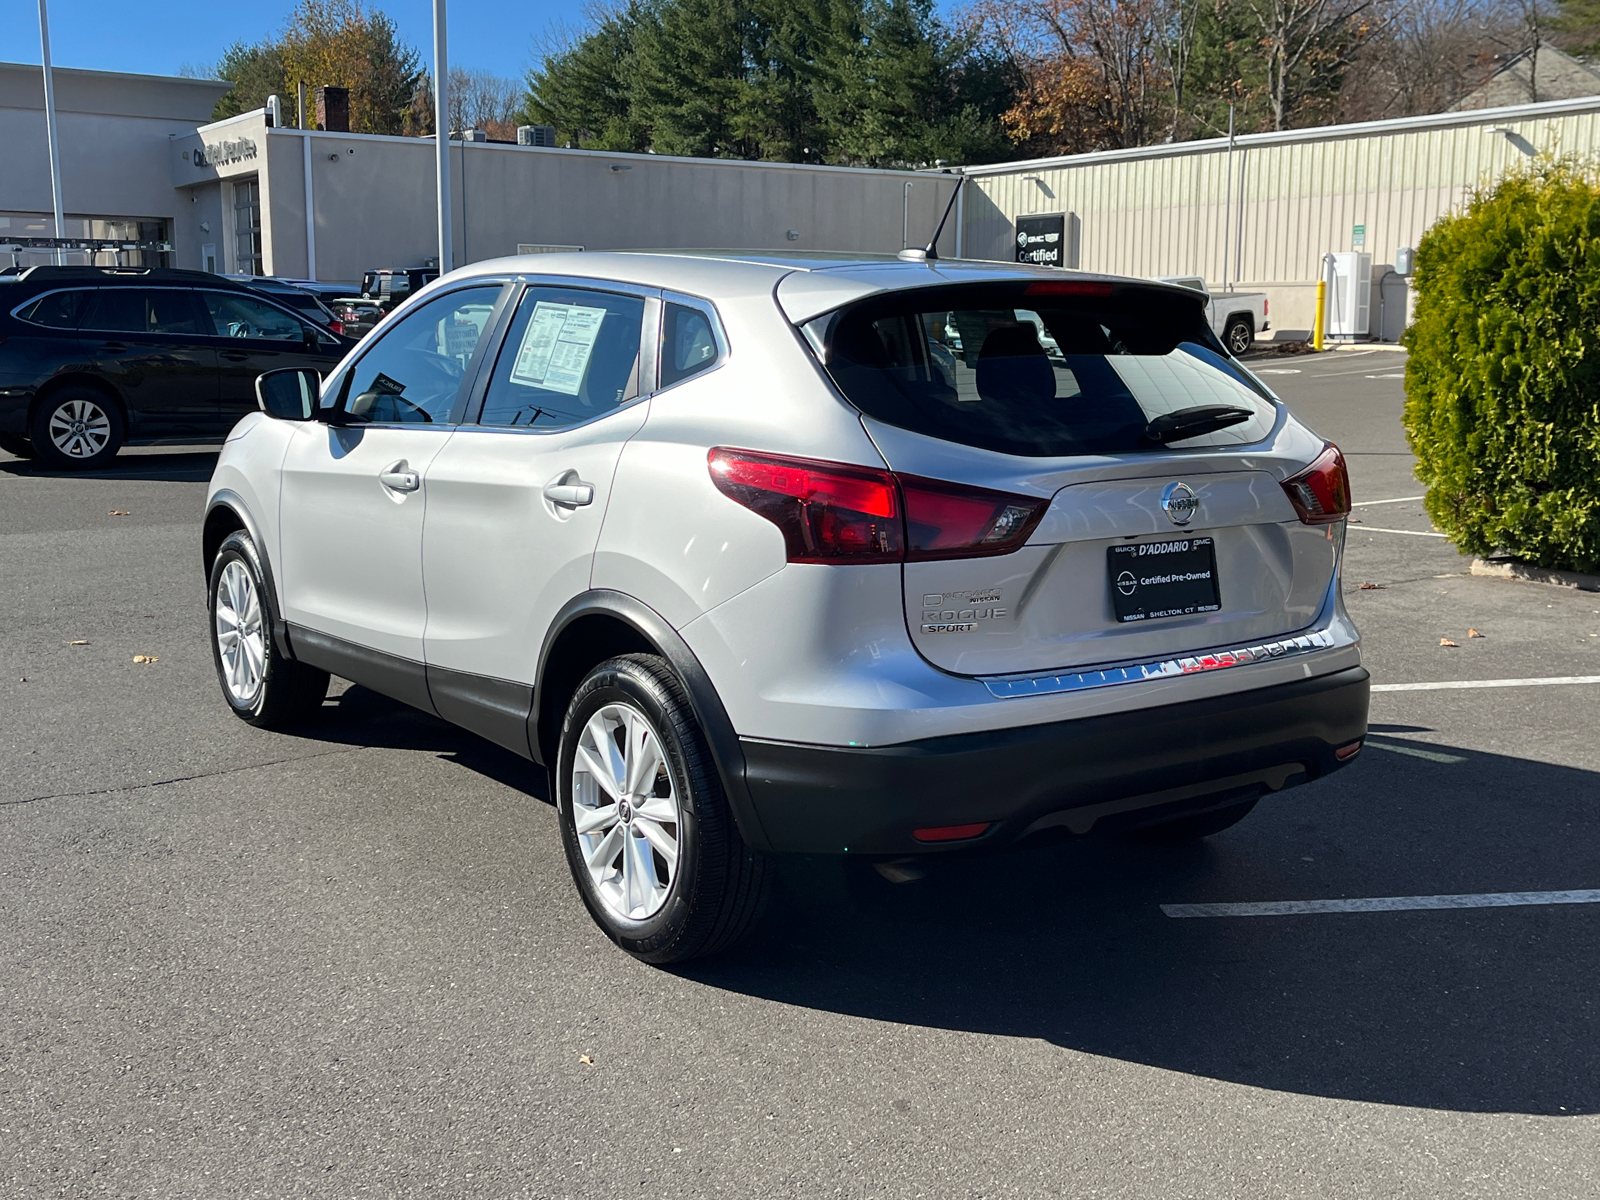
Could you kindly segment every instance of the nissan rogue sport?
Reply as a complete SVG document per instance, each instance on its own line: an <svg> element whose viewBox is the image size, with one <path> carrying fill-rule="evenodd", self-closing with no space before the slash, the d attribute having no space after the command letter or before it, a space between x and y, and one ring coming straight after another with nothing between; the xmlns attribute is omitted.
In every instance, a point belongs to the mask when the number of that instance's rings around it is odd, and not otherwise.
<svg viewBox="0 0 1600 1200"><path fill-rule="evenodd" d="M754 922L777 853L849 854L878 859L1005 846L1043 834L1135 829L1163 839L1207 836L1238 822L1262 797L1334 772L1362 747L1369 685L1339 585L1350 486L1340 452L1301 424L1216 340L1194 291L1157 283L1003 264L656 253L589 253L481 262L423 288L325 378L292 369L259 380L261 407L228 436L209 489L203 541L215 658L225 700L242 719L268 727L307 719L337 674L478 733L549 769L570 871L593 918L621 948L652 963L682 960L730 945Z"/></svg>

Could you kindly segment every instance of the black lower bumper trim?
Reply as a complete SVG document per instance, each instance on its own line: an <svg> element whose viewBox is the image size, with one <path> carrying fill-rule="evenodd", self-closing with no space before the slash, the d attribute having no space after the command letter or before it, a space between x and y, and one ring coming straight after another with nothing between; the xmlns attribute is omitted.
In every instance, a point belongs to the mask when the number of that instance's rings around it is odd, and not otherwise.
<svg viewBox="0 0 1600 1200"><path fill-rule="evenodd" d="M1152 816L1213 807L1221 799L1254 795L1328 774L1342 766L1333 752L1366 735L1370 679L1364 668L1354 667L1328 675L1211 699L1068 721L939 738L879 748L823 747L744 738L748 789L762 825L775 850L820 853L904 854L971 846L974 842L927 844L913 838L914 829L990 822L981 844L996 844L1058 826L1074 833L1146 821Z"/></svg>

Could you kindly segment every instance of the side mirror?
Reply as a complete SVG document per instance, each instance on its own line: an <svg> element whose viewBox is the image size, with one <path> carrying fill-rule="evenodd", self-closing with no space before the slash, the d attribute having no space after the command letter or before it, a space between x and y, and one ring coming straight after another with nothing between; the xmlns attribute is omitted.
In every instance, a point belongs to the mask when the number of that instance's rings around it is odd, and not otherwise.
<svg viewBox="0 0 1600 1200"><path fill-rule="evenodd" d="M309 421L314 419L321 389L321 377L317 371L306 368L288 368L268 372L258 376L255 386L259 409L272 418L293 421Z"/></svg>

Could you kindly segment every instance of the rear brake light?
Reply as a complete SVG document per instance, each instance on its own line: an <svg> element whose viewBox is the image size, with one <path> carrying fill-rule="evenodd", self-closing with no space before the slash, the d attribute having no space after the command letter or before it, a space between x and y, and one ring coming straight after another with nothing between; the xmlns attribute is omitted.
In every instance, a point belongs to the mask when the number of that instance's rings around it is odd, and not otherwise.
<svg viewBox="0 0 1600 1200"><path fill-rule="evenodd" d="M1026 541L1048 506L1048 500L1011 494L909 475L897 475L904 496L908 535L908 558L912 561L987 556L1010 553Z"/></svg>
<svg viewBox="0 0 1600 1200"><path fill-rule="evenodd" d="M1028 284L1023 293L1028 296L1050 296L1055 295L1109 297L1112 292L1112 284L1108 281L1076 280L1064 281L1039 281Z"/></svg>
<svg viewBox="0 0 1600 1200"><path fill-rule="evenodd" d="M853 465L715 447L707 456L712 479L721 492L777 525L784 536L788 561L807 563L849 562L858 563L919 561L1002 555L1016 550L1027 540L1048 507L1048 500Z"/></svg>
<svg viewBox="0 0 1600 1200"><path fill-rule="evenodd" d="M1262 306L1263 316L1265 319L1269 314L1269 301L1267 298L1263 298Z"/></svg>
<svg viewBox="0 0 1600 1200"><path fill-rule="evenodd" d="M337 335L344 335L344 324L339 320L336 319L329 322L328 327L330 331Z"/></svg>
<svg viewBox="0 0 1600 1200"><path fill-rule="evenodd" d="M922 828L913 831L913 837L919 842L942 842L972 839L982 835L992 826L993 822L984 822L949 826Z"/></svg>
<svg viewBox="0 0 1600 1200"><path fill-rule="evenodd" d="M888 471L786 456L762 455L714 447L707 457L714 484L726 495L775 524L783 534L789 562L824 563L845 560L858 563L903 561L904 544L899 492L893 477Z"/></svg>
<svg viewBox="0 0 1600 1200"><path fill-rule="evenodd" d="M1302 522L1311 525L1330 524L1345 518L1351 510L1351 493L1346 464L1338 448L1329 443L1315 461L1303 471L1284 481L1282 486Z"/></svg>

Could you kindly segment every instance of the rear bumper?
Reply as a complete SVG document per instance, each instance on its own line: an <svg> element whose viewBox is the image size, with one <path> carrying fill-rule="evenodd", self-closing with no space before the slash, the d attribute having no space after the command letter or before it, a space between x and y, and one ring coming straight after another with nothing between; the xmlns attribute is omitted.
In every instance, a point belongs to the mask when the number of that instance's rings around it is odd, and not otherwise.
<svg viewBox="0 0 1600 1200"><path fill-rule="evenodd" d="M877 748L828 747L743 738L748 793L771 848L789 852L899 854L1007 843L1052 828L1080 834L1203 809L1322 777L1343 765L1333 752L1367 734L1369 673L1358 666L1311 679L1172 705L1046 724L950 736ZM990 822L982 837L954 843L920 843L913 830Z"/></svg>

